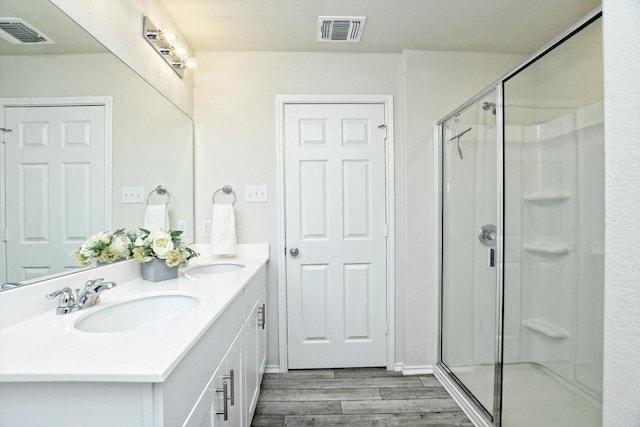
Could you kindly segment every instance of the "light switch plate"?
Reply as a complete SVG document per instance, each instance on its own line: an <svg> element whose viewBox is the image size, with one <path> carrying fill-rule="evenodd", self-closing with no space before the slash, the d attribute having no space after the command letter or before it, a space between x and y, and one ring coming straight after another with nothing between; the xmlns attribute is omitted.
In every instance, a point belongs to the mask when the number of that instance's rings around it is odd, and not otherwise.
<svg viewBox="0 0 640 427"><path fill-rule="evenodd" d="M268 187L265 185L252 185L250 186L245 186L245 202L268 202Z"/></svg>
<svg viewBox="0 0 640 427"><path fill-rule="evenodd" d="M138 186L134 187L122 187L121 202L124 204L140 204L145 203L144 191L144 187Z"/></svg>

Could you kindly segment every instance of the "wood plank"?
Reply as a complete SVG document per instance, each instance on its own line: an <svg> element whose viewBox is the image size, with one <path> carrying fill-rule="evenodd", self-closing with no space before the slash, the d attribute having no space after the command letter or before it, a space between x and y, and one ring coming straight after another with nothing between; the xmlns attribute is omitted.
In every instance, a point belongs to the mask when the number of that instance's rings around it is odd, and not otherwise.
<svg viewBox="0 0 640 427"><path fill-rule="evenodd" d="M363 388L398 387L421 387L422 383L418 377L391 377L369 378L347 378L325 379L297 379L270 378L264 377L262 384L262 389L316 389Z"/></svg>
<svg viewBox="0 0 640 427"><path fill-rule="evenodd" d="M281 427L284 425L284 421L285 415L254 415L251 425L253 427Z"/></svg>
<svg viewBox="0 0 640 427"><path fill-rule="evenodd" d="M296 389L266 389L261 391L260 397L260 401L316 401L339 400L381 400L382 398L378 389L374 388L369 388L365 389L308 389L304 390Z"/></svg>
<svg viewBox="0 0 640 427"><path fill-rule="evenodd" d="M454 400L450 399L419 399L395 400L363 401L346 401L342 402L342 414L360 414L383 413L418 413L433 412L460 411L459 407Z"/></svg>
<svg viewBox="0 0 640 427"><path fill-rule="evenodd" d="M263 415L297 415L318 414L322 415L341 414L341 405L339 401L315 401L293 402L289 401L283 402L268 402L259 400L256 410L256 414Z"/></svg>
<svg viewBox="0 0 640 427"><path fill-rule="evenodd" d="M273 373L265 374L263 378L327 378L334 378L334 369L313 369L311 370L290 370L286 373Z"/></svg>
<svg viewBox="0 0 640 427"><path fill-rule="evenodd" d="M381 388L379 389L382 399L390 400L409 399L431 399L450 398L450 396L446 390L442 387L420 387L418 388Z"/></svg>
<svg viewBox="0 0 640 427"><path fill-rule="evenodd" d="M436 377L432 375L428 376L420 376L419 378L422 383L425 387L442 387L442 385Z"/></svg>
<svg viewBox="0 0 640 427"><path fill-rule="evenodd" d="M384 368L348 368L344 369L335 369L334 374L336 378L350 378L383 377L395 377L402 376L402 373L398 371L389 371Z"/></svg>
<svg viewBox="0 0 640 427"><path fill-rule="evenodd" d="M379 414L357 415L317 415L295 416L285 416L285 426L343 426L356 427L381 426L405 426L460 427L473 427L473 425L462 412L444 412L440 413L416 414Z"/></svg>

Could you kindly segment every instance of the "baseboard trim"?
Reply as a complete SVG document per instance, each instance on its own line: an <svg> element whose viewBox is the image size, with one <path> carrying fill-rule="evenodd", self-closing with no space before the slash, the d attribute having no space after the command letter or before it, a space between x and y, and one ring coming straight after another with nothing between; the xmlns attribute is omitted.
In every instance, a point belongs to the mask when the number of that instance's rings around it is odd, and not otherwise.
<svg viewBox="0 0 640 427"><path fill-rule="evenodd" d="M280 366L278 365L267 365L265 368L265 373L269 374L280 373L281 373Z"/></svg>
<svg viewBox="0 0 640 427"><path fill-rule="evenodd" d="M434 365L406 365L402 363L396 363L393 370L397 372L402 372L403 375L430 375L434 373Z"/></svg>
<svg viewBox="0 0 640 427"><path fill-rule="evenodd" d="M434 372L434 365L420 365L408 366L401 363L395 363L392 370L398 372L402 372L403 375L432 375ZM279 365L267 365L265 368L265 373L269 374L278 373L282 372Z"/></svg>

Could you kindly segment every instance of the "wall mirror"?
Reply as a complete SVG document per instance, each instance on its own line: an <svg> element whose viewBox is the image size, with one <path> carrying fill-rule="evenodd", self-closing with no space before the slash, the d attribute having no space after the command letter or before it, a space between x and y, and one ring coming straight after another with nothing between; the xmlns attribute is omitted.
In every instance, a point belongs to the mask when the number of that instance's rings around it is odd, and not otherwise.
<svg viewBox="0 0 640 427"><path fill-rule="evenodd" d="M168 207L171 228L187 228L182 237L188 242L193 242L193 124L191 118L177 107L48 0L1 0L0 18L20 18L54 43L12 43L0 37L0 125L1 130L0 159L0 282L5 290L13 287L5 282L33 283L44 278L77 271L80 267L72 252L89 237L98 232L122 228L133 229L143 226L147 202L154 204L165 203L168 199L151 192L159 186L165 186L170 196Z"/></svg>

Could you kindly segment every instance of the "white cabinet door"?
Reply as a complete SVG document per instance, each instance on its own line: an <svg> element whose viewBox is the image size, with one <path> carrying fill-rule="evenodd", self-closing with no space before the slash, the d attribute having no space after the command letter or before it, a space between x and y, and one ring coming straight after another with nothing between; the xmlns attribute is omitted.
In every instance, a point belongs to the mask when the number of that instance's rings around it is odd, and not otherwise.
<svg viewBox="0 0 640 427"><path fill-rule="evenodd" d="M241 331L234 341L214 375L215 394L212 411L213 415L213 425L217 427L240 427L245 426L244 419L244 400L243 396L244 390L244 374L243 370L244 360L244 333Z"/></svg>
<svg viewBox="0 0 640 427"><path fill-rule="evenodd" d="M245 412L248 421L251 420L256 407L260 392L260 385L266 362L266 288L261 294L253 309L251 314L245 326L245 379L246 403L247 407Z"/></svg>
<svg viewBox="0 0 640 427"><path fill-rule="evenodd" d="M267 305L267 289L265 288L258 303L258 311L260 315L258 327L258 335L257 339L258 343L258 352L257 350L258 358L258 388L256 398L256 404L259 394L261 381L266 368L267 356L267 311L266 313Z"/></svg>

